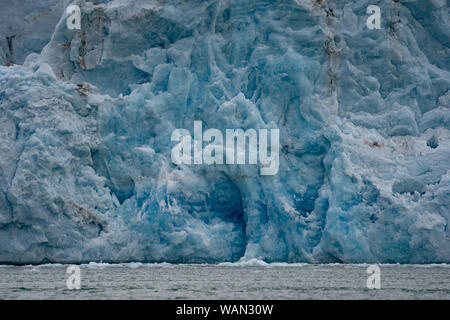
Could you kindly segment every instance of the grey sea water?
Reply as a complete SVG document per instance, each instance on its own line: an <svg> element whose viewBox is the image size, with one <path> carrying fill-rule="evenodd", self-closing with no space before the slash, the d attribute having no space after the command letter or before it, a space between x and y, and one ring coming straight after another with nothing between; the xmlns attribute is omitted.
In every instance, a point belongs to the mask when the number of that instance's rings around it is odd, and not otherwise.
<svg viewBox="0 0 450 320"><path fill-rule="evenodd" d="M65 284L69 276L66 272L68 266L55 264L35 266L0 266L0 299L7 299L450 299L450 265L380 265L381 273L381 290L368 290L366 284L368 276L366 272L368 265L353 265L343 264L323 265L299 264L229 263L214 265L184 265L131 263L125 264L102 264L93 263L80 266L81 274L81 290L69 290Z"/></svg>

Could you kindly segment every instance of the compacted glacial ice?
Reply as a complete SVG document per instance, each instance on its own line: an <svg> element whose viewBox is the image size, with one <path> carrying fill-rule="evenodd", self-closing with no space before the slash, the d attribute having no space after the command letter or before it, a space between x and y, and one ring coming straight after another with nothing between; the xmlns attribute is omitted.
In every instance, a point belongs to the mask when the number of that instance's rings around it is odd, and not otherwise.
<svg viewBox="0 0 450 320"><path fill-rule="evenodd" d="M386 262L417 263L450 262L450 72L450 25L446 0L375 1L311 0L216 0L198 1L117 0L111 1L75 1L81 8L81 30L68 30L64 10L56 26L45 19L39 27L55 29L43 52L30 54L21 65L13 65L2 48L0 56L5 66L0 69L0 263L22 263L105 261L133 261L191 263L259 259L269 262ZM192 131L195 120L202 121L205 128L280 129L280 163L277 175L261 176L259 165L175 165L171 159L171 133L179 127ZM368 5L381 7L381 29L367 29ZM48 0L41 5L55 6L57 2Z"/></svg>

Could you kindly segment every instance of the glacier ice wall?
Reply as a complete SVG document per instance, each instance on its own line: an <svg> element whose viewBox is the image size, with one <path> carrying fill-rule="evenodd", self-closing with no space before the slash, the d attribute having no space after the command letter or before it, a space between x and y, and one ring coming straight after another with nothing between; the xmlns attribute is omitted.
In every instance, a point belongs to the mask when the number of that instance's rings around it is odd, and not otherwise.
<svg viewBox="0 0 450 320"><path fill-rule="evenodd" d="M256 258L268 261L305 262L389 262L412 263L450 262L450 123L449 24L446 0L405 1L277 0L137 1L75 1L82 9L81 31L67 30L64 10L57 24L43 23L40 28L54 28L52 38L42 51L28 56L23 65L0 66L0 262L14 263L116 261L214 262ZM175 166L170 159L172 130L180 127L193 131L193 120L202 120L205 128L280 128L280 169L276 176L261 176L256 165ZM382 12L382 30L368 30L366 8L371 4L379 5ZM4 65L12 63L3 49ZM17 57L27 53L25 45Z"/></svg>
<svg viewBox="0 0 450 320"><path fill-rule="evenodd" d="M32 53L39 53L42 49L50 40L55 27L60 19L65 7L69 4L70 0L20 0L0 0L0 65L22 64L27 56Z"/></svg>

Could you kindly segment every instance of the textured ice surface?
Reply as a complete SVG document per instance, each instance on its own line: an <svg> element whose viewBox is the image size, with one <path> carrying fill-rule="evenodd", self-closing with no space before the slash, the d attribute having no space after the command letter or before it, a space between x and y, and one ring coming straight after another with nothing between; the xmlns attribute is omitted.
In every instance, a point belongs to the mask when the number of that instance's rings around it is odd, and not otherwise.
<svg viewBox="0 0 450 320"><path fill-rule="evenodd" d="M450 262L450 75L448 6L445 0L397 1L313 1L307 0L259 1L127 1L118 0L102 3L82 2L82 31L67 30L64 13L41 54L31 54L23 64L0 68L0 261L17 263L99 261L215 262L259 259L268 262L388 262L415 263ZM206 128L280 129L280 169L276 176L261 176L256 165L176 166L171 162L171 132L177 128L193 129L193 120L201 120ZM368 4L380 5L382 13L382 30L369 30L366 26ZM0 59L9 59L3 48Z"/></svg>
<svg viewBox="0 0 450 320"><path fill-rule="evenodd" d="M44 46L49 42L55 27L60 19L63 12L70 0L0 0L0 65L18 63L22 64L27 56L32 52L39 53Z"/></svg>

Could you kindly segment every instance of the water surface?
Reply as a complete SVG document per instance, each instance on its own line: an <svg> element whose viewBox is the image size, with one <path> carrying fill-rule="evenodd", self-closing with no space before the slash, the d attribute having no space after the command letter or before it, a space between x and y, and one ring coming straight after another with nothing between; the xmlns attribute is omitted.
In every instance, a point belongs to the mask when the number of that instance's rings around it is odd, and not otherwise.
<svg viewBox="0 0 450 320"><path fill-rule="evenodd" d="M0 299L7 299L450 299L450 265L381 265L381 290L368 290L366 284L368 276L366 272L368 265L345 265L341 264L325 265L301 264L228 263L215 265L184 265L131 263L127 264L100 264L93 263L80 266L81 274L81 290L68 290L66 283L69 276L66 272L68 266L55 264L35 266L0 266Z"/></svg>

